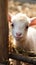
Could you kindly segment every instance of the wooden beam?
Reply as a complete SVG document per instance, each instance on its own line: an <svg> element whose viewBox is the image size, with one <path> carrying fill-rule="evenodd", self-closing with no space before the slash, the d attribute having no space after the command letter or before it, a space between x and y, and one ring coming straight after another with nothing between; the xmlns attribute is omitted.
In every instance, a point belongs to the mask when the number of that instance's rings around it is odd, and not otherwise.
<svg viewBox="0 0 36 65"><path fill-rule="evenodd" d="M9 54L9 58L13 59L24 62L31 64L36 65L36 58L32 58L23 56L19 54L17 54L11 53L13 54Z"/></svg>
<svg viewBox="0 0 36 65"><path fill-rule="evenodd" d="M8 26L7 15L8 11L7 13L8 9L8 1L6 0L0 0L0 62L2 62L6 60L8 60Z"/></svg>

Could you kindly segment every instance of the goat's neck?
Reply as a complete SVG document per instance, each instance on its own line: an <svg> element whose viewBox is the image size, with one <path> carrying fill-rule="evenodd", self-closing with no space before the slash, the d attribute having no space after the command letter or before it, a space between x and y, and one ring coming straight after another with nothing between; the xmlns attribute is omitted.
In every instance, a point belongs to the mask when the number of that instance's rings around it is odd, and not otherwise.
<svg viewBox="0 0 36 65"><path fill-rule="evenodd" d="M25 40L27 39L22 39L17 41L16 42L16 47L24 48L25 44L26 46L26 41Z"/></svg>

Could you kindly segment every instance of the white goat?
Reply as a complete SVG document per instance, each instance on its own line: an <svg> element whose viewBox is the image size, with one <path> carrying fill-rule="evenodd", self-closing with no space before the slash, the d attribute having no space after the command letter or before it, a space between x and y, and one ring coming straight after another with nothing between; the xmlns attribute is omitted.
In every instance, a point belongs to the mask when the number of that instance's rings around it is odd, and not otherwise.
<svg viewBox="0 0 36 65"><path fill-rule="evenodd" d="M24 14L23 13L19 13L13 16L12 17L11 22L12 20L12 25L11 23L12 29L12 34L16 42L16 47L20 47L27 51L28 51L32 52L32 50L34 54L35 53L36 55L36 29L35 29L31 27L29 27L29 25L32 19L33 21L34 18L31 19Z"/></svg>
<svg viewBox="0 0 36 65"><path fill-rule="evenodd" d="M11 22L12 20L12 34L16 41L16 45L18 48L18 46L23 48L27 51L33 51L33 53L36 53L36 30L34 28L30 27L29 26L29 22L30 24L31 20L35 19L33 18L31 19L24 14L20 13L17 14L13 16L12 17Z"/></svg>

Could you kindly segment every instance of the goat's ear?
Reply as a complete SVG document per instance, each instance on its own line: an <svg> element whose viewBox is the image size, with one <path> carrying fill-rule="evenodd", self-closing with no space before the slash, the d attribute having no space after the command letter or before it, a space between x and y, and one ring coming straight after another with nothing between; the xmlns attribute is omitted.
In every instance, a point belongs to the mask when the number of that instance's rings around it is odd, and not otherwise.
<svg viewBox="0 0 36 65"><path fill-rule="evenodd" d="M30 19L30 23L29 26L31 26L36 25L36 17L34 17Z"/></svg>
<svg viewBox="0 0 36 65"><path fill-rule="evenodd" d="M10 14L8 14L8 22L12 23L11 22L11 19L12 15Z"/></svg>

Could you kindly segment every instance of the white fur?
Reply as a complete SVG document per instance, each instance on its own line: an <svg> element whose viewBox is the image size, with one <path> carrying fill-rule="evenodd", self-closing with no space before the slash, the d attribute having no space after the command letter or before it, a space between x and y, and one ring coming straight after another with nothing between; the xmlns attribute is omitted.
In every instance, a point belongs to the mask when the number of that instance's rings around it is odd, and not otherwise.
<svg viewBox="0 0 36 65"><path fill-rule="evenodd" d="M33 51L33 53L36 53L36 29L32 28L32 27L28 27L27 31L26 28L27 24L29 26L29 22L31 22L31 20L28 16L27 18L27 15L20 13L17 14L11 17L13 18L11 20L14 25L14 27L12 27L12 34L16 41L16 46L18 46L23 48L27 51L31 51L29 52ZM16 33L21 33L21 36L17 36Z"/></svg>

